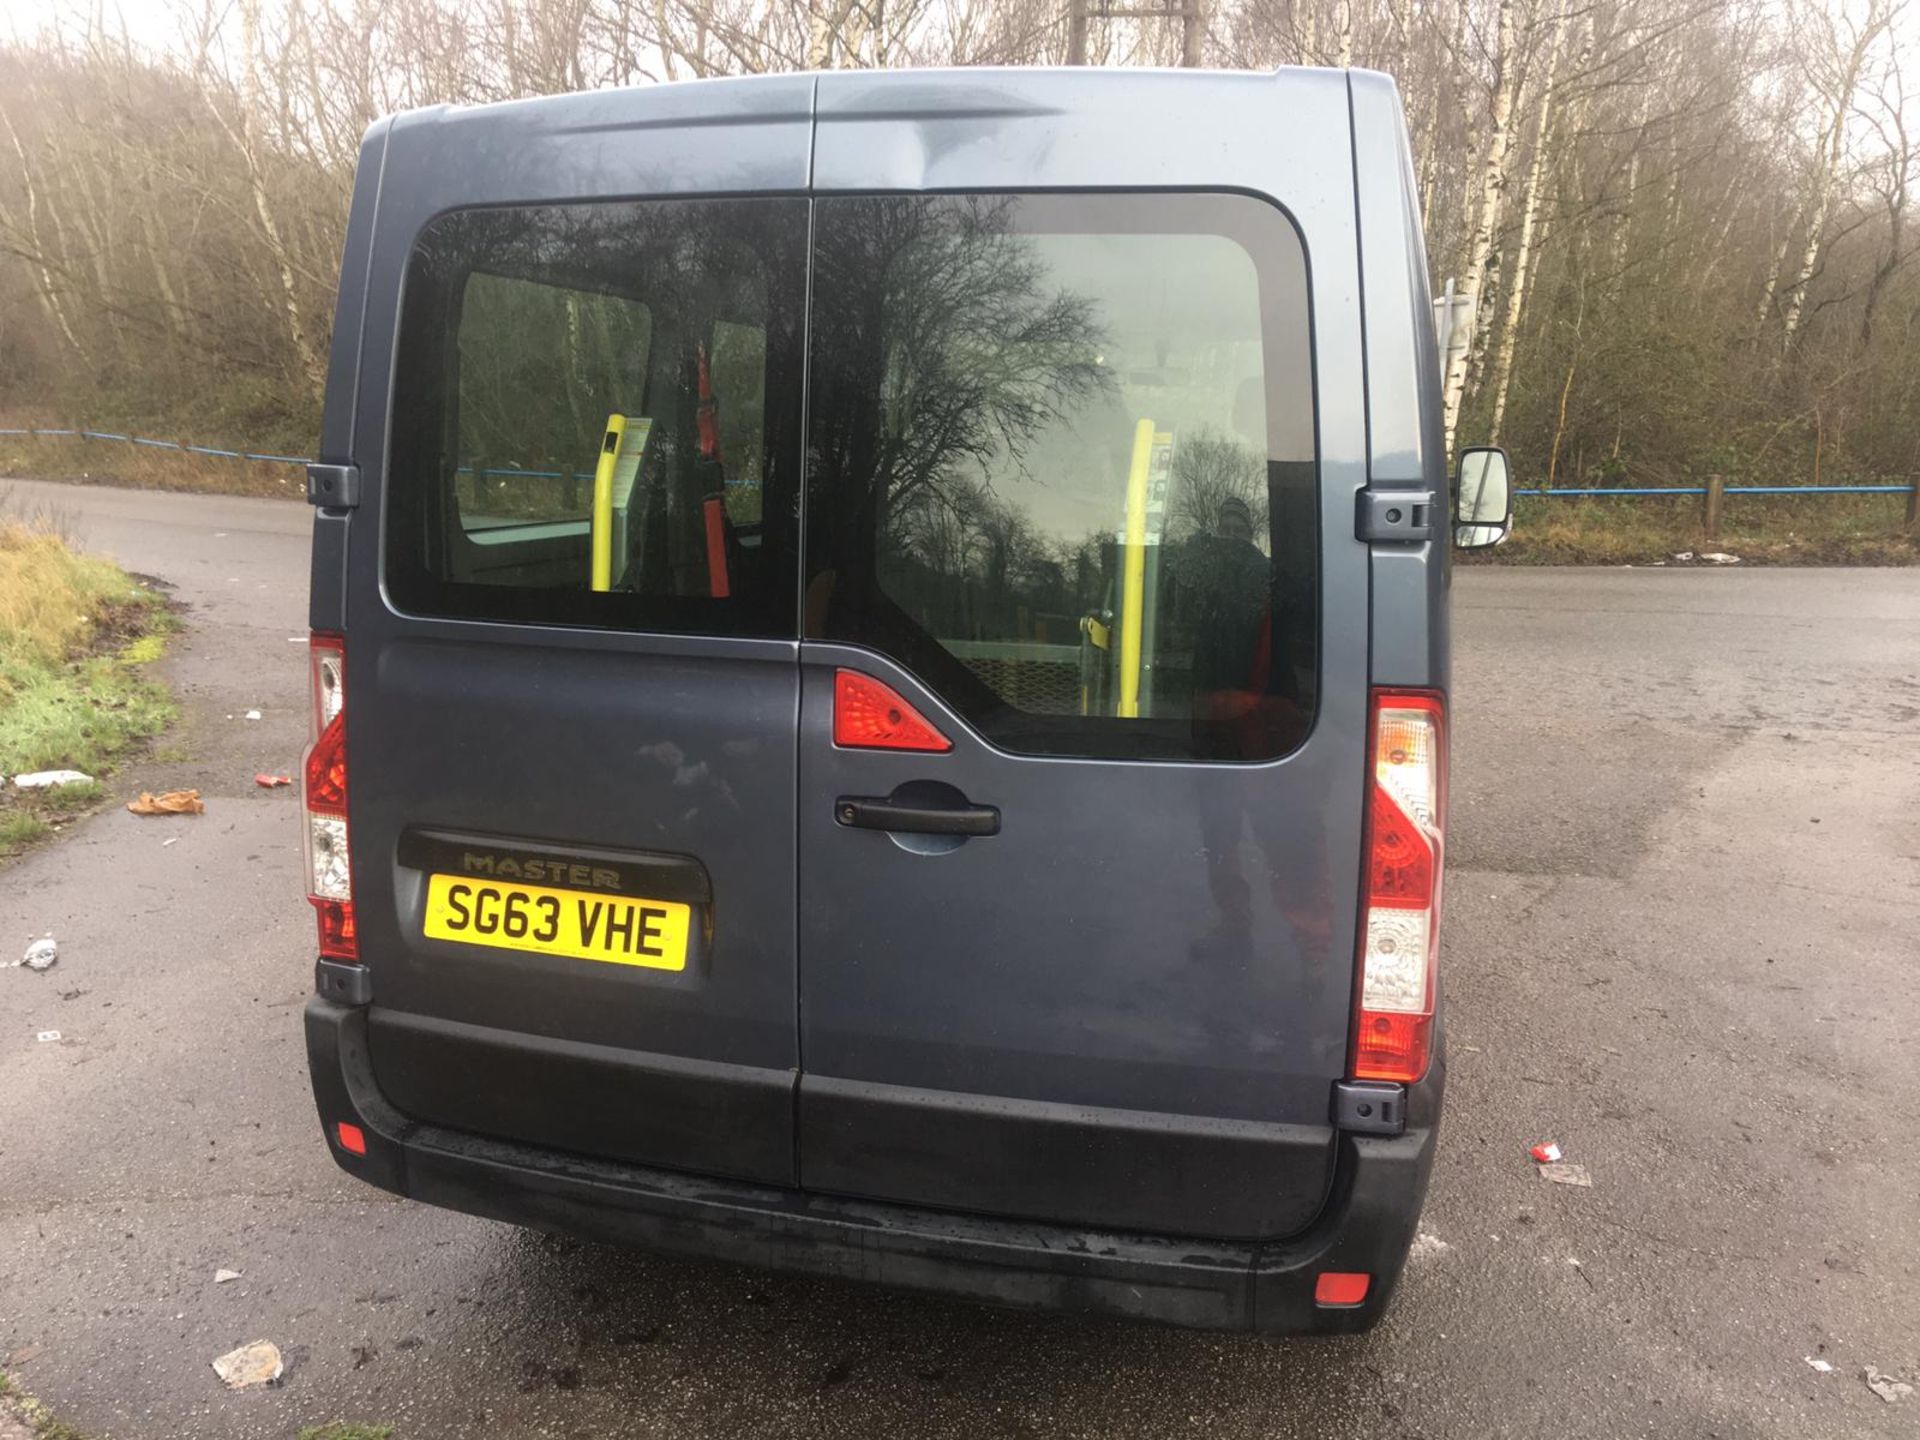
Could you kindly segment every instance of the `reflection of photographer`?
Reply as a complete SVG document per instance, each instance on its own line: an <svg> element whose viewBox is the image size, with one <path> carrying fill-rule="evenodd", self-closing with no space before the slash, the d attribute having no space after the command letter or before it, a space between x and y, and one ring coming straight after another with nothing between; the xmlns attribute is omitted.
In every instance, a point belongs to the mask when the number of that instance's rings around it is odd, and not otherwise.
<svg viewBox="0 0 1920 1440"><path fill-rule="evenodd" d="M1191 595L1192 649L1195 718L1224 721L1246 714L1265 688L1265 653L1270 590L1270 562L1255 544L1252 510L1240 496L1227 496L1220 501L1213 517L1213 530L1197 533L1188 540L1181 574Z"/></svg>

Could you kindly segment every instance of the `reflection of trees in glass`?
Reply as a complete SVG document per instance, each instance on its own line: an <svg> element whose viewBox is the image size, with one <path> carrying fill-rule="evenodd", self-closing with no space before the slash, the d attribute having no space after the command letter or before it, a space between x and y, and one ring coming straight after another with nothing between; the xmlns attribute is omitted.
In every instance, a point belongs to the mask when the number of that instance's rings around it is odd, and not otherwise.
<svg viewBox="0 0 1920 1440"><path fill-rule="evenodd" d="M1036 435L1115 382L1096 360L1103 332L1086 298L1047 288L1048 269L1014 228L1018 197L900 197L834 202L822 208L816 243L816 290L833 301L814 310L814 355L831 358L817 367L812 438L821 494L832 501L826 522L842 530L834 554L879 554L940 576L976 581L996 606L1009 590L1037 581L1059 590L1066 557L1037 535L1023 512L992 493L987 476L1023 461ZM939 608L972 609L964 595L947 594Z"/></svg>
<svg viewBox="0 0 1920 1440"><path fill-rule="evenodd" d="M559 512L585 504L575 470L591 477L608 414L650 412L656 423L650 455L689 447L696 396L695 350L710 348L723 426L740 465L760 466L761 379L767 350L767 257L802 243L791 216L759 202L665 202L466 211L442 218L422 238L413 264L457 306L459 362L459 455L462 465L561 472L564 479L491 481L486 506L509 513ZM462 476L463 504L477 482Z"/></svg>
<svg viewBox="0 0 1920 1440"><path fill-rule="evenodd" d="M1246 507L1255 543L1266 548L1269 525L1265 458L1249 446L1208 428L1175 444L1172 465L1171 539L1220 534L1222 505L1229 500L1238 500Z"/></svg>

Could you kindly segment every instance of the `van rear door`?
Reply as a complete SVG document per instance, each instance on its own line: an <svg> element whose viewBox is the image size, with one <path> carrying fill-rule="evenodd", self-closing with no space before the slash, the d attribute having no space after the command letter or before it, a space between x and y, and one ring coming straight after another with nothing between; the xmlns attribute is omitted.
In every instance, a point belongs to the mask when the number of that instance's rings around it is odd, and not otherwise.
<svg viewBox="0 0 1920 1440"><path fill-rule="evenodd" d="M800 757L801 1181L812 1189L1098 1227L1235 1237L1286 1236L1312 1222L1332 1179L1331 1088L1347 1069L1366 746L1367 552L1353 537L1354 494L1366 481L1356 250L1345 80L1336 73L1261 76L981 73L929 88L911 76L827 74L819 88Z"/></svg>
<svg viewBox="0 0 1920 1440"><path fill-rule="evenodd" d="M351 530L346 634L350 824L359 943L372 977L371 1057L382 1092L415 1120L592 1155L777 1183L794 1180L796 574L810 81L682 93L627 90L542 103L405 116L393 126L381 179L355 453L365 491Z"/></svg>

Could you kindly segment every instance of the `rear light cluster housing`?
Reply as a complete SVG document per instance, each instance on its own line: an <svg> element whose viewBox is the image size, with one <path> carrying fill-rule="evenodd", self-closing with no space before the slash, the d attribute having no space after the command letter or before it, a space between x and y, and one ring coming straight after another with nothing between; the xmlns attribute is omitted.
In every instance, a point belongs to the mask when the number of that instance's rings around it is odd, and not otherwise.
<svg viewBox="0 0 1920 1440"><path fill-rule="evenodd" d="M950 751L953 743L891 686L860 672L842 669L836 672L833 723L833 739L837 747L943 753Z"/></svg>
<svg viewBox="0 0 1920 1440"><path fill-rule="evenodd" d="M304 844L309 899L317 912L319 952L323 958L359 962L352 889L347 801L346 700L344 637L315 631L310 640L311 715L310 742L303 760Z"/></svg>
<svg viewBox="0 0 1920 1440"><path fill-rule="evenodd" d="M1352 1068L1354 1079L1409 1083L1423 1079L1431 1060L1446 802L1445 697L1433 691L1377 690L1372 695L1364 882Z"/></svg>

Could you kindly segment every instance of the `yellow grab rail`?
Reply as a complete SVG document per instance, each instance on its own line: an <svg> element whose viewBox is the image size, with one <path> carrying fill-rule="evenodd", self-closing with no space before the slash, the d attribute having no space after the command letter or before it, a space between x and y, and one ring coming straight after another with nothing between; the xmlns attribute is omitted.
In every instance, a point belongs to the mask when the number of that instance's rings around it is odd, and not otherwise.
<svg viewBox="0 0 1920 1440"><path fill-rule="evenodd" d="M596 592L607 592L611 590L615 476L626 428L626 418L618 413L610 414L595 472L591 529L591 589Z"/></svg>
<svg viewBox="0 0 1920 1440"><path fill-rule="evenodd" d="M1149 480L1156 428L1150 419L1141 419L1137 424L1128 480L1126 530L1121 613L1119 693L1116 714L1121 717L1137 717L1139 713L1146 564L1146 529Z"/></svg>

